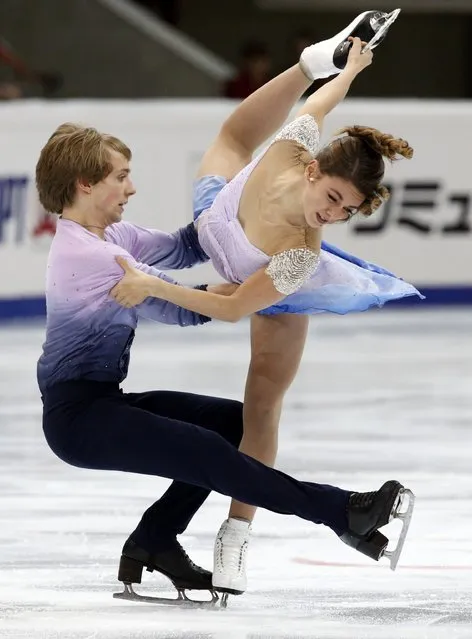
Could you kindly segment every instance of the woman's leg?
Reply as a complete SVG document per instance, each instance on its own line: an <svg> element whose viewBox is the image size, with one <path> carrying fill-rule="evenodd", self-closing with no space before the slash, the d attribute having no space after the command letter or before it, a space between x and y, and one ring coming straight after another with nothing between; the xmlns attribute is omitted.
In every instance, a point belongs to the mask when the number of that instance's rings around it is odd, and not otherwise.
<svg viewBox="0 0 472 639"><path fill-rule="evenodd" d="M293 381L298 370L305 344L309 321L308 315L281 314L272 316L264 315L254 315L251 319L251 359L246 383L243 412L244 431L239 450L269 466L273 466L277 453L279 423L284 396ZM229 516L252 520L256 509L252 506L232 500Z"/></svg>
<svg viewBox="0 0 472 639"><path fill-rule="evenodd" d="M239 450L269 466L273 466L277 453L278 431L283 399L297 372L305 344L309 320L308 316L300 315L282 314L277 316L255 315L251 318L251 360L247 378L243 412L244 420L244 433ZM250 525L256 510L253 505L245 504L233 499L228 520L222 524L215 543L213 578L213 585L218 588L222 588L234 594L240 594L246 590L246 562L249 539Z"/></svg>
<svg viewBox="0 0 472 639"><path fill-rule="evenodd" d="M197 177L202 177L208 175L218 175L230 180L251 161L254 152L283 125L291 110L312 82L304 74L299 65L295 65L279 75L260 88L243 101L239 105L224 123L217 137L205 154L200 164Z"/></svg>
<svg viewBox="0 0 472 639"><path fill-rule="evenodd" d="M303 54L301 64L297 64L280 74L253 93L240 104L224 123L219 134L202 159L197 177L208 175L221 175L229 181L245 166L251 161L252 154L284 124L292 109L314 80L341 72L333 65L333 55L338 44L348 36L355 22L331 39L307 48ZM308 79L308 75L313 79Z"/></svg>

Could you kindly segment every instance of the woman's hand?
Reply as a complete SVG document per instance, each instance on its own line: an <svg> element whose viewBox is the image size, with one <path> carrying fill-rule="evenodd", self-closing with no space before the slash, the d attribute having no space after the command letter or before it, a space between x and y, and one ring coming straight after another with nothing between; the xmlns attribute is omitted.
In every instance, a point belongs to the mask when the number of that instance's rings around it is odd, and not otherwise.
<svg viewBox="0 0 472 639"><path fill-rule="evenodd" d="M150 295L151 287L154 293L159 282L156 282L159 278L146 274L130 265L125 258L118 256L115 259L124 271L124 277L110 290L110 295L119 304L127 308L135 306L143 302Z"/></svg>
<svg viewBox="0 0 472 639"><path fill-rule="evenodd" d="M373 53L370 49L362 53L363 47L367 44L359 39L361 38L354 38L350 37L349 40L353 43L349 54L346 66L346 70L354 71L357 74L370 65L373 59Z"/></svg>

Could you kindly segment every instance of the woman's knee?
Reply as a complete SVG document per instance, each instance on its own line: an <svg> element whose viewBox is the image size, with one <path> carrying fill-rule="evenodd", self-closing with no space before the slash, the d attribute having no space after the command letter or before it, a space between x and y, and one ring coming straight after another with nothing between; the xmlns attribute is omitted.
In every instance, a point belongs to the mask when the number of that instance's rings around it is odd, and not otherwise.
<svg viewBox="0 0 472 639"><path fill-rule="evenodd" d="M264 354L253 354L251 358L246 389L248 393L256 396L260 405L266 408L282 400L293 380L293 376L292 371L280 365L280 361L276 358L268 357Z"/></svg>
<svg viewBox="0 0 472 639"><path fill-rule="evenodd" d="M197 179L209 175L216 175L224 177L228 182L251 161L252 155L249 151L240 145L229 136L222 132L207 151L203 157L198 170Z"/></svg>

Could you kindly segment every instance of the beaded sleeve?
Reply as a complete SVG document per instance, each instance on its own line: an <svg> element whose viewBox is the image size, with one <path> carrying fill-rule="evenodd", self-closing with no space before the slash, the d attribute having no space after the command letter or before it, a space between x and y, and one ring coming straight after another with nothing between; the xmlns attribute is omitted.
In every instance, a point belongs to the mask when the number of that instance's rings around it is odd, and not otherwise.
<svg viewBox="0 0 472 639"><path fill-rule="evenodd" d="M270 261L265 272L270 276L277 291L284 295L288 295L295 292L311 277L318 267L320 260L320 254L308 248L292 248L284 251L273 256Z"/></svg>
<svg viewBox="0 0 472 639"><path fill-rule="evenodd" d="M302 146L313 156L317 155L320 144L320 132L315 118L309 114L304 114L288 124L278 133L273 142L284 140L291 140Z"/></svg>

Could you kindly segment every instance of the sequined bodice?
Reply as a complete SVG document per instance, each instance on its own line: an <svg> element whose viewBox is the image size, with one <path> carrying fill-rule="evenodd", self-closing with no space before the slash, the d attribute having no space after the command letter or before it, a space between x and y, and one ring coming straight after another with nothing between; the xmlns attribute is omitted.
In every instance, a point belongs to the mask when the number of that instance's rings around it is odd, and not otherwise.
<svg viewBox="0 0 472 639"><path fill-rule="evenodd" d="M264 155L264 151L234 177L220 192L209 209L203 212L199 219L199 238L203 248L211 258L216 269L222 277L230 281L241 283L253 273L270 262L271 257L253 245L247 238L238 218L239 203L246 183L255 168ZM315 156L319 147L319 130L313 116L305 115L288 124L274 139L272 143L282 140L291 140L299 144ZM294 255L294 266L299 274L301 268L316 269L315 253L307 259L307 249L294 249L291 251L301 251L300 255ZM287 279L282 276L281 281ZM288 266L287 260L284 266Z"/></svg>

